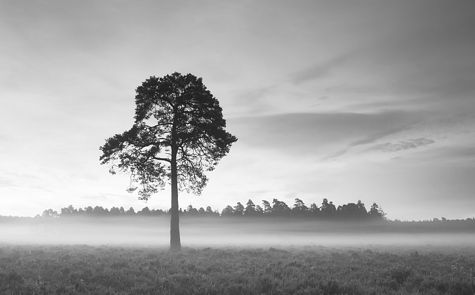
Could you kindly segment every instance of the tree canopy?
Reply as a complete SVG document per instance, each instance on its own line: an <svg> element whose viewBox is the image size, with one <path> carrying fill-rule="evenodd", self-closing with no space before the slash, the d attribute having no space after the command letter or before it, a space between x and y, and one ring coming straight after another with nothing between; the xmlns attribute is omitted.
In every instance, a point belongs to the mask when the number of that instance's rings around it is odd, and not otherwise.
<svg viewBox="0 0 475 295"><path fill-rule="evenodd" d="M229 152L230 146L238 139L225 130L226 124L219 102L203 84L202 79L190 74L183 75L177 72L160 78L152 76L136 89L134 123L131 129L107 139L105 144L100 148L103 153L100 158L101 164L111 164L110 172L114 174L117 170L131 174L129 191L136 191L132 184L137 184L139 188L138 192L141 199L147 199L164 186L169 180L171 187L171 220L170 243L171 249L177 250L181 248L179 229L178 200L178 189L200 194L207 181L205 172L213 170L219 160Z"/></svg>
<svg viewBox="0 0 475 295"><path fill-rule="evenodd" d="M147 199L160 188L163 188L170 177L170 164L176 160L178 182L179 188L196 194L200 194L208 179L204 172L213 170L219 160L228 153L231 145L238 139L225 130L226 124L219 102L203 84L202 79L190 74L184 75L176 73L159 78L152 76L136 89L136 98L135 121L131 129L108 139L101 149L103 153L100 159L102 164L111 163L111 174L118 170L131 173L131 182L140 186L138 193L142 199Z"/></svg>

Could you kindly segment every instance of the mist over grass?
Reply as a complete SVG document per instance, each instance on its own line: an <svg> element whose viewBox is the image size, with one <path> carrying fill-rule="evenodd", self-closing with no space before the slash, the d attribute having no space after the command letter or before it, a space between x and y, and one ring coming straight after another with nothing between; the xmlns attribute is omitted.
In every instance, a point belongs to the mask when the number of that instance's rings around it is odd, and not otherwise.
<svg viewBox="0 0 475 295"><path fill-rule="evenodd" d="M333 246L354 246L358 247L377 246L458 246L475 246L475 228L473 222L391 222L385 221L341 222L319 221L304 219L274 218L258 218L182 217L181 222L181 233L183 245L191 247L227 247L231 246L246 247ZM169 216L158 217L88 217L8 219L0 222L0 243L16 244L61 245L95 245L167 247L169 243Z"/></svg>
<svg viewBox="0 0 475 295"><path fill-rule="evenodd" d="M255 218L181 217L181 232L184 249L179 252L169 251L169 216L151 217L109 217L28 218L10 218L0 220L0 294L274 294L352 294L356 295L377 294L430 294L471 295L475 289L472 278L475 267L475 230L471 221L413 222L366 221L362 222L338 222L293 218Z"/></svg>

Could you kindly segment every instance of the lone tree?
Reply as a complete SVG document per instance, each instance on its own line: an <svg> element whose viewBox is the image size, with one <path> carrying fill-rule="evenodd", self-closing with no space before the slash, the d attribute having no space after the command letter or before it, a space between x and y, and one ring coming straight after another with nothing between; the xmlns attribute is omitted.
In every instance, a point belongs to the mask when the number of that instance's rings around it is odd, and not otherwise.
<svg viewBox="0 0 475 295"><path fill-rule="evenodd" d="M226 124L219 102L203 84L202 79L191 74L183 75L177 72L160 78L152 76L136 89L135 104L135 122L130 130L107 139L105 144L99 149L103 152L100 158L101 164L107 164L111 166L110 173L115 174L117 170L130 174L130 186L128 190L132 192L138 188L139 199L147 200L167 183L171 184L171 199L170 250L177 250L181 248L179 225L178 189L199 194L208 181L204 171L212 171L220 159L228 153L231 145L238 139L225 130Z"/></svg>

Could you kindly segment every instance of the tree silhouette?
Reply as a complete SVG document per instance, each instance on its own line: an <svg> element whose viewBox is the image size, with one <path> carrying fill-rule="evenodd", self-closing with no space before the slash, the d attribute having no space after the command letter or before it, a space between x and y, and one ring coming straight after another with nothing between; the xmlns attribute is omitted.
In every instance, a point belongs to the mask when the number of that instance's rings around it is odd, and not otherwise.
<svg viewBox="0 0 475 295"><path fill-rule="evenodd" d="M146 216L150 215L150 209L148 207L144 207L142 210L137 213L137 214L141 215Z"/></svg>
<svg viewBox="0 0 475 295"><path fill-rule="evenodd" d="M213 210L211 207L212 206L207 206L206 209L206 213L205 211L206 216L219 216L219 213L214 211Z"/></svg>
<svg viewBox="0 0 475 295"><path fill-rule="evenodd" d="M273 199L273 206L266 200L262 201L265 211L261 206L257 205L250 199L247 202L245 207L240 201L233 207L228 205L223 209L221 214L217 211L213 210L211 206L196 208L189 204L185 210L180 209L179 213L187 216L198 217L209 217L213 216L232 217L246 217L263 216L271 218L278 217L307 218L340 221L348 221L385 220L385 213L378 204L373 203L369 211L366 210L364 203L360 200L355 203L340 204L336 210L334 203L324 198L320 209L314 202L308 208L302 199L296 198L292 209L283 201L277 199ZM102 206L80 208L76 209L71 204L67 207L61 208L59 212L50 209L43 211L41 217L63 217L67 218L71 217L80 216L101 217L106 216L110 217L119 216L132 216L151 217L164 215L169 213L169 211L158 209L152 209L145 207L136 212L132 206L127 211L122 207L103 208Z"/></svg>
<svg viewBox="0 0 475 295"><path fill-rule="evenodd" d="M119 213L121 213L119 208L115 207L112 207L110 210L109 214L113 216L117 216L121 214Z"/></svg>
<svg viewBox="0 0 475 295"><path fill-rule="evenodd" d="M100 148L103 153L100 158L101 164L111 164L111 174L118 170L130 174L131 184L137 184L141 187L138 192L141 198L146 200L154 193L165 186L165 182L169 179L171 186L171 200L170 249L177 250L181 248L179 224L178 189L184 189L199 195L207 182L205 171L213 170L218 161L228 153L231 145L238 139L225 130L226 125L219 102L203 84L202 79L190 74L173 73L160 78L152 76L136 89L136 98L135 121L131 129L107 139L105 144ZM136 190L130 185L130 191Z"/></svg>
<svg viewBox="0 0 475 295"><path fill-rule="evenodd" d="M359 200L357 204L353 203L343 204L345 205L339 206L338 205L337 213L339 218L343 220L359 219L363 219L367 217L367 212L365 208L363 203Z"/></svg>
<svg viewBox="0 0 475 295"><path fill-rule="evenodd" d="M135 208L131 207L126 211L126 215L128 215L132 216L136 214L134 209Z"/></svg>
<svg viewBox="0 0 475 295"><path fill-rule="evenodd" d="M244 210L244 215L249 216L255 216L259 213L256 211L256 207L255 205L251 199L249 199Z"/></svg>
<svg viewBox="0 0 475 295"><path fill-rule="evenodd" d="M44 210L42 214L42 217L57 217L59 216L58 212L53 210L54 209L46 209L48 210Z"/></svg>
<svg viewBox="0 0 475 295"><path fill-rule="evenodd" d="M373 203L368 213L369 217L375 219L382 219L385 215L385 214L378 204L374 203Z"/></svg>
<svg viewBox="0 0 475 295"><path fill-rule="evenodd" d="M85 214L89 216L92 216L93 214L93 210L92 206L89 206L85 208Z"/></svg>
<svg viewBox="0 0 475 295"><path fill-rule="evenodd" d="M267 200L262 200L263 208L263 214L267 215L271 215L272 213L272 208L270 204Z"/></svg>
<svg viewBox="0 0 475 295"><path fill-rule="evenodd" d="M319 212L320 214L320 209L318 207L315 203L312 203L309 210L311 215L314 216L318 216Z"/></svg>
<svg viewBox="0 0 475 295"><path fill-rule="evenodd" d="M221 216L233 216L234 212L233 208L229 205L225 207L222 211Z"/></svg>
<svg viewBox="0 0 475 295"><path fill-rule="evenodd" d="M308 214L309 210L308 208L301 199L297 198L295 200L294 206L292 209L292 211L293 215L300 216L305 216Z"/></svg>
<svg viewBox="0 0 475 295"><path fill-rule="evenodd" d="M336 215L336 211L337 211L335 206L332 201L328 202L328 199L324 198L322 204L322 205L320 208L320 216L323 218L334 218Z"/></svg>
<svg viewBox="0 0 475 295"><path fill-rule="evenodd" d="M291 211L291 210L286 203L275 198L273 200L272 213L273 215L278 216L288 216Z"/></svg>
<svg viewBox="0 0 475 295"><path fill-rule="evenodd" d="M198 213L198 209L194 208L192 205L188 205L187 210L186 208L186 213L189 215L197 215Z"/></svg>
<svg viewBox="0 0 475 295"><path fill-rule="evenodd" d="M236 206L233 209L234 215L237 216L242 216L244 213L244 209L245 209L241 202L237 202Z"/></svg>
<svg viewBox="0 0 475 295"><path fill-rule="evenodd" d="M255 207L256 215L259 216L263 215L264 213L264 211L261 206L257 205Z"/></svg>

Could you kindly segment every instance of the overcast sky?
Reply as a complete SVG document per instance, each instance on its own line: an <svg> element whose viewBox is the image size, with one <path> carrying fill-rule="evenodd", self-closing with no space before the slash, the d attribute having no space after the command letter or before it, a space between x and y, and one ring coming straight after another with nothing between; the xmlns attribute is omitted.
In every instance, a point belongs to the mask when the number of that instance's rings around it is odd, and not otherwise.
<svg viewBox="0 0 475 295"><path fill-rule="evenodd" d="M71 204L77 207L89 205L168 208L171 198L167 189L145 203L125 191L129 184L129 177L108 174L108 167L99 165L100 147L108 137L130 128L133 122L135 88L151 75L161 76L177 71L202 77L205 84L221 102L229 131L238 137L230 152L210 175L210 181L201 196L180 195L180 207L210 205L218 209L251 198L257 203L277 197L291 205L295 196L320 205L324 197L340 204L361 199L369 207L373 201L379 203L390 218L413 219L475 217L475 4L474 0L322 1L130 1L0 0L0 215L34 215L48 208L58 209Z"/></svg>

